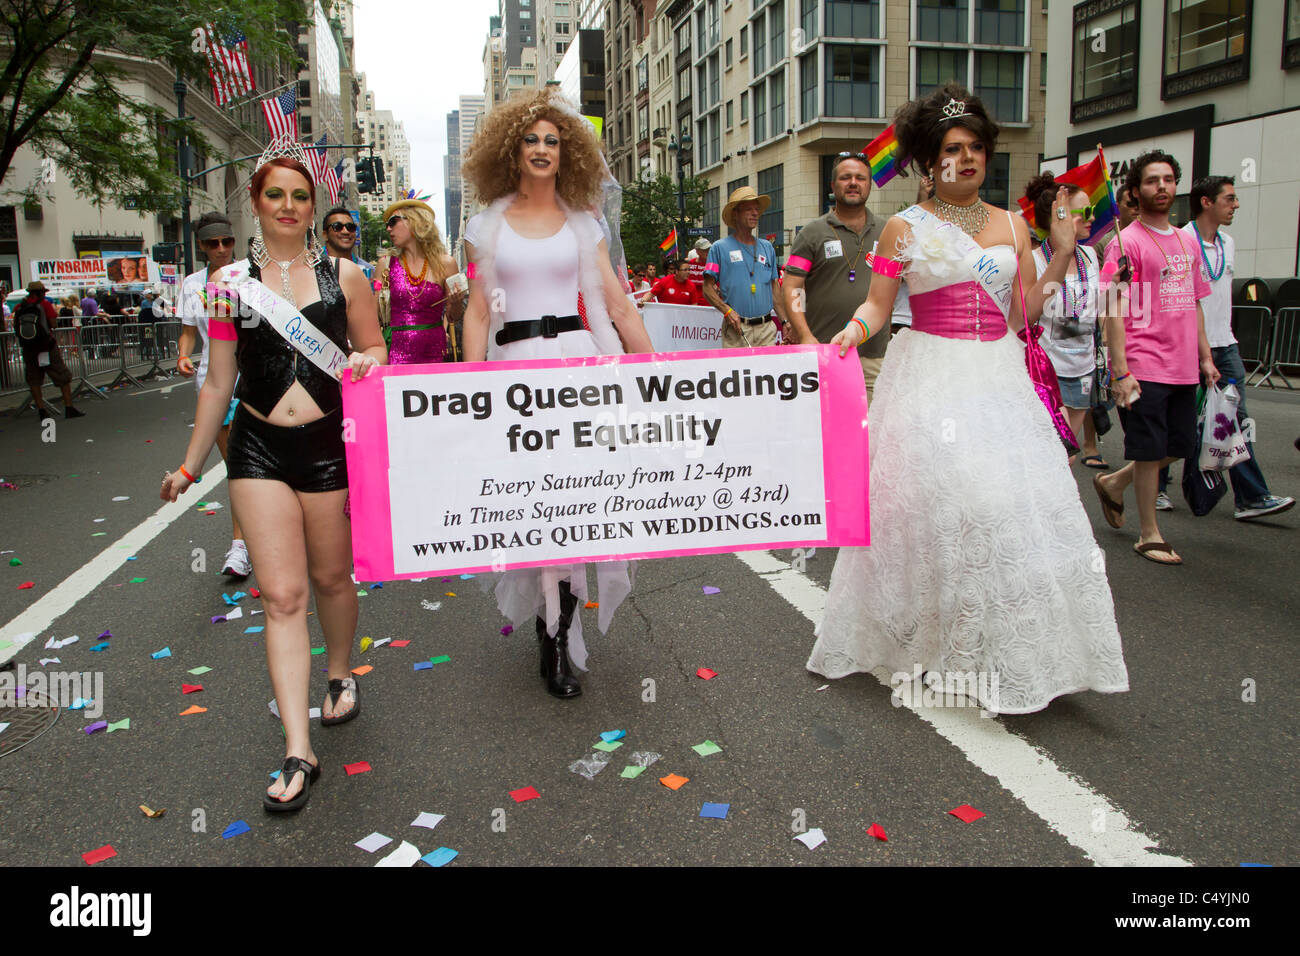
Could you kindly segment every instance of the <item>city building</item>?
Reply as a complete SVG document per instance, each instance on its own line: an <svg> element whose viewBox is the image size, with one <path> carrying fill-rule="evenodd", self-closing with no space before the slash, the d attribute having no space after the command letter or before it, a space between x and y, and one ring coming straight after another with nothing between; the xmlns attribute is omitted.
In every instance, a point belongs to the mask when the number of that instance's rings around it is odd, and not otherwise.
<svg viewBox="0 0 1300 956"><path fill-rule="evenodd" d="M1196 178L1212 174L1234 176L1240 207L1230 231L1236 243L1236 275L1270 277L1295 275L1300 267L1300 167L1295 158L1300 139L1300 2L1256 3L1245 0L1193 3L1174 0L1050 0L1049 47L1061 61L1047 83L1047 112L1044 168L1060 171L1091 160L1101 143L1114 180L1122 181L1133 159L1149 148L1159 147L1178 159L1182 173L1173 219L1184 223L1190 214L1187 194Z"/></svg>
<svg viewBox="0 0 1300 956"><path fill-rule="evenodd" d="M447 243L450 248L459 238L463 187L461 177L460 110L452 110L447 115L446 131L448 148L444 160L444 186L445 214L444 223Z"/></svg>
<svg viewBox="0 0 1300 956"><path fill-rule="evenodd" d="M402 123L396 120L391 110L363 109L358 111L357 120L361 131L362 141L373 144L373 155L383 161L384 180L372 193L358 193L360 206L376 217L387 207L410 189L410 148Z"/></svg>

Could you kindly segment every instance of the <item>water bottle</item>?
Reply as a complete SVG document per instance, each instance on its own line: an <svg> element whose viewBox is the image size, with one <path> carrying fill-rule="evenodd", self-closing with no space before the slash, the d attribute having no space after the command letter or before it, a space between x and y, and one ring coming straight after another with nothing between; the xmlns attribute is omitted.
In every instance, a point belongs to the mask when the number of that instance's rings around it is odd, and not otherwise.
<svg viewBox="0 0 1300 956"><path fill-rule="evenodd" d="M1223 389L1224 397L1235 407L1240 404L1240 394L1237 388L1235 379L1226 379L1227 384Z"/></svg>

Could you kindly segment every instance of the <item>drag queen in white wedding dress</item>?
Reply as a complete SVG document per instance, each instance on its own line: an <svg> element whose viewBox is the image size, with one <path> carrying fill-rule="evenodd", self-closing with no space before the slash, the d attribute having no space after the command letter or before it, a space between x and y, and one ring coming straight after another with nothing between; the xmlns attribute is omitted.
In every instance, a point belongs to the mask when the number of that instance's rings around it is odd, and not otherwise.
<svg viewBox="0 0 1300 956"><path fill-rule="evenodd" d="M910 298L913 326L891 341L870 409L870 547L840 549L808 669L831 679L882 668L891 675L931 672L952 686L952 674L981 674L978 704L993 713L1014 714L1042 710L1054 697L1085 690L1120 693L1129 687L1101 550L1097 547L1061 441L1026 372L1024 347L1007 323L1021 314L1015 269L1029 259L1027 230L1004 211L968 201L937 174L938 200L909 208L889 223L879 245L880 259L867 301L835 343L850 348L863 338L858 320L876 333L888 322L900 270ZM956 141L957 186L979 187L962 179L968 166L981 175L991 144L970 133L979 123L946 122L940 128L938 161ZM1042 285L1024 287L1030 317L1041 313ZM1036 276L1031 262L1022 279ZM922 108L920 122L935 122ZM952 217L947 222L926 206Z"/></svg>

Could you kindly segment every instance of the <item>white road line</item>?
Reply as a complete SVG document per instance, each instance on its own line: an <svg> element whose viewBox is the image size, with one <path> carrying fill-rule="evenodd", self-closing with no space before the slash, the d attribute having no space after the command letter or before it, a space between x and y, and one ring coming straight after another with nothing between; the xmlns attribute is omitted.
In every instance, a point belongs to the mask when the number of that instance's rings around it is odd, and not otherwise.
<svg viewBox="0 0 1300 956"><path fill-rule="evenodd" d="M177 501L165 503L156 512L102 551L15 618L0 628L0 645L11 642L20 635L33 634L39 638L60 617L70 610L171 524L206 499L206 495L226 479L226 465L219 460L216 465L204 474L201 494L182 495ZM15 655L21 648L0 649L0 664Z"/></svg>
<svg viewBox="0 0 1300 956"><path fill-rule="evenodd" d="M182 385L189 384L192 380L187 378L181 381L175 381L168 385L150 389L142 390L130 393L133 397L137 397L155 393L169 394L174 389Z"/></svg>
<svg viewBox="0 0 1300 956"><path fill-rule="evenodd" d="M905 705L966 755L971 763L994 778L1031 811L1100 866L1192 866L1186 859L1158 852L1155 840L1135 829L1123 811L1083 781L1058 768L1047 753L1007 730L997 719L980 718L978 708L960 707L945 708ZM826 592L805 575L765 551L745 551L735 555L816 626L825 606ZM882 668L872 673L884 686L890 687L889 676ZM807 634L811 648L812 633Z"/></svg>

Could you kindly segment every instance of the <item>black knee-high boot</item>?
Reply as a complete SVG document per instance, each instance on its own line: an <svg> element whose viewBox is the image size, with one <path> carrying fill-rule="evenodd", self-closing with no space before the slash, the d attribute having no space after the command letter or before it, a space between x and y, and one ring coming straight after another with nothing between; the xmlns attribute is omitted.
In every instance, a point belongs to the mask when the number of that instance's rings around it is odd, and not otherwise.
<svg viewBox="0 0 1300 956"><path fill-rule="evenodd" d="M541 645L541 676L546 679L548 692L559 698L569 698L581 695L581 687L572 672L567 652L568 640L568 631L577 608L578 598L571 593L569 582L563 581L559 584L561 608L555 637L548 635L545 622L541 617L537 618L537 630Z"/></svg>

